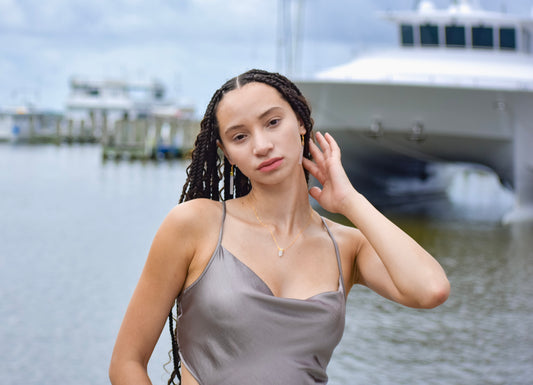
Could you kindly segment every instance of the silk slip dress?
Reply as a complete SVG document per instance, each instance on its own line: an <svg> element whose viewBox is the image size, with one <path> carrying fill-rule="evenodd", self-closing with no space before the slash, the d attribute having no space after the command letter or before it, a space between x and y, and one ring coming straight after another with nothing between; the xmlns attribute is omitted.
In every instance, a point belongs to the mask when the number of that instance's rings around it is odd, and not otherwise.
<svg viewBox="0 0 533 385"><path fill-rule="evenodd" d="M323 218L324 225L334 245L339 269L338 290L320 293L304 300L278 297L274 295L265 282L247 266L222 246L222 240L226 209L224 201L222 222L217 246L206 267L198 279L183 291L179 298L179 309L177 325L177 335L181 360L200 385L293 385L326 384L328 379L326 369L334 349L341 339L344 330L346 302L340 257L337 244Z"/></svg>

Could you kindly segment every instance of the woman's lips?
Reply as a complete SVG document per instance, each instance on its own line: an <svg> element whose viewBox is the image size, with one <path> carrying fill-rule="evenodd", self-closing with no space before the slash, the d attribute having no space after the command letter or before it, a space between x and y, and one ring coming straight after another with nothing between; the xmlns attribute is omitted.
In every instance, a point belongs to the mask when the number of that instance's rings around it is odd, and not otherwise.
<svg viewBox="0 0 533 385"><path fill-rule="evenodd" d="M274 170L280 166L284 158L280 157L276 157L278 158L273 158L263 162L258 166L258 170L262 172L268 172Z"/></svg>

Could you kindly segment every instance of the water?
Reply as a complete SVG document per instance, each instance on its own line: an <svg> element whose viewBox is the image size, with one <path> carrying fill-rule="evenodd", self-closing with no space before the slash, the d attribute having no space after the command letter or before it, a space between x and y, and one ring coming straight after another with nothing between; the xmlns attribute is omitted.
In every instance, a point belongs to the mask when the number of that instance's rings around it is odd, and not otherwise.
<svg viewBox="0 0 533 385"><path fill-rule="evenodd" d="M15 147L4 143L0 148L0 380L4 384L106 384L108 364L117 331L143 265L154 234L167 212L176 204L184 177L185 164L181 162L154 164L119 162L102 164L98 146L63 146ZM461 192L454 203L414 204L389 213L396 222L437 257L447 272L452 285L452 294L445 304L435 310L417 310L401 307L361 287L354 287L349 297L345 334L329 366L330 384L532 384L533 380L533 286L529 281L533 273L533 224L499 225L502 207L487 197L485 181L483 192L471 193L472 201L464 198L472 188L459 183L454 189ZM167 375L163 368L170 345L166 328L148 367L153 384L165 384Z"/></svg>

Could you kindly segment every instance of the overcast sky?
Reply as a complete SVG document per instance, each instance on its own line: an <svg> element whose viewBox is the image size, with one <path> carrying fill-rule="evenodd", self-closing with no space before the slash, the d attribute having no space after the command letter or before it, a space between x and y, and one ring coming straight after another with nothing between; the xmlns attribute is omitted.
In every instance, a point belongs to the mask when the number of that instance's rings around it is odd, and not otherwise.
<svg viewBox="0 0 533 385"><path fill-rule="evenodd" d="M276 70L277 10L278 0L48 0L0 0L0 106L19 104L29 100L42 107L62 110L68 93L68 81L73 76L92 79L113 78L136 80L158 79L164 83L170 97L188 100L202 113L213 92L227 79L250 68ZM378 11L408 9L413 7L415 0L306 0L304 6L299 75L308 75L332 65L344 63L360 52L374 46L391 46L396 44L396 29L377 16ZM529 15L533 0L477 0L485 9L492 10L506 9L508 13ZM442 8L450 3L446 0L435 0L436 7Z"/></svg>

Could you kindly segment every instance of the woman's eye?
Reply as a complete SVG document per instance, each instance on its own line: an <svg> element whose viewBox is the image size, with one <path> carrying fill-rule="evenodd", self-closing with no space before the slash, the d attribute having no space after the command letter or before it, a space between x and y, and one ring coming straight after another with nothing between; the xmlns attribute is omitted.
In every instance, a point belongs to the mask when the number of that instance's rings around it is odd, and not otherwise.
<svg viewBox="0 0 533 385"><path fill-rule="evenodd" d="M240 141L244 139L245 137L245 135L243 134L238 134L233 137L233 141Z"/></svg>
<svg viewBox="0 0 533 385"><path fill-rule="evenodd" d="M280 119L274 119L270 120L269 124L270 126L274 126L278 124L280 121Z"/></svg>

